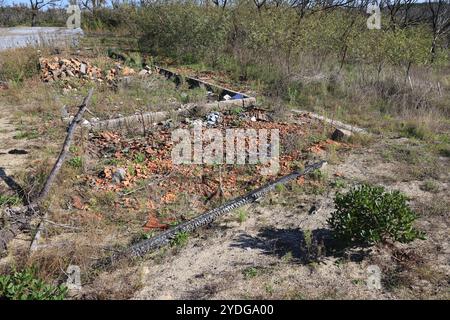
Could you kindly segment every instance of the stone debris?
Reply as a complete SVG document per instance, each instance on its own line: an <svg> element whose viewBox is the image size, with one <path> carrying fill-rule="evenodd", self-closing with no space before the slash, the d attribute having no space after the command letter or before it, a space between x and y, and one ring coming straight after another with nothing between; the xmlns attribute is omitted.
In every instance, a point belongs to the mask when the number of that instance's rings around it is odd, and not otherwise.
<svg viewBox="0 0 450 320"><path fill-rule="evenodd" d="M8 83L0 81L0 90L4 90L8 89Z"/></svg>
<svg viewBox="0 0 450 320"><path fill-rule="evenodd" d="M41 79L45 82L50 82L68 77L75 77L102 82L105 78L102 73L101 69L87 62L74 58L66 59L64 58L55 57L51 58L41 58L39 62L40 62L41 74Z"/></svg>
<svg viewBox="0 0 450 320"><path fill-rule="evenodd" d="M112 178L115 183L119 183L125 180L126 178L126 170L122 168L118 168L113 174Z"/></svg>
<svg viewBox="0 0 450 320"><path fill-rule="evenodd" d="M219 123L220 118L220 114L217 112L211 112L206 116L206 120L207 124L208 125L212 126L217 124L218 123Z"/></svg>
<svg viewBox="0 0 450 320"><path fill-rule="evenodd" d="M331 138L335 141L343 141L349 138L352 134L352 132L348 130L337 128L332 134Z"/></svg>
<svg viewBox="0 0 450 320"><path fill-rule="evenodd" d="M267 111L263 110L264 109L252 108L252 110L250 110L248 116L249 116L251 121L253 122L260 121L268 122L272 120L268 115Z"/></svg>
<svg viewBox="0 0 450 320"><path fill-rule="evenodd" d="M144 76L152 74L150 67L147 66L138 73L132 68L118 64L115 65L115 67L105 71L87 61L84 61L77 58L61 58L57 56L53 57L40 59L41 79L45 82L51 82L68 78L77 78L86 80L95 81L100 83L105 82L109 83L119 78L124 78L135 75Z"/></svg>

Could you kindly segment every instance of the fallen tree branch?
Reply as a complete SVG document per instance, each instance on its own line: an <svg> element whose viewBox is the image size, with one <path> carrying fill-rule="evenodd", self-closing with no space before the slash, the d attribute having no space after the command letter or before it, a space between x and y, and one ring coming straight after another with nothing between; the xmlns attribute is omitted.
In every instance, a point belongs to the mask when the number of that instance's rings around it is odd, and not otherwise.
<svg viewBox="0 0 450 320"><path fill-rule="evenodd" d="M73 138L76 129L79 124L82 120L83 116L92 97L93 93L93 88L91 88L88 94L84 99L82 103L79 107L79 110L74 118L68 127L67 134L60 153L45 183L43 188L37 197L32 202L29 206L33 206L37 207L47 196L53 183L57 176L60 170L69 151ZM38 247L38 243L42 236L42 233L44 229L44 223L47 219L48 213L47 211L42 218L42 220L39 224L30 246L30 251L35 251Z"/></svg>
<svg viewBox="0 0 450 320"><path fill-rule="evenodd" d="M61 151L42 189L36 198L31 201L26 205L21 207L7 208L4 212L4 216L5 225L0 231L0 252L1 252L7 249L7 245L16 235L19 231L30 228L29 223L31 219L39 213L39 206L47 196L53 183L57 176L68 153L76 128L81 121L93 94L93 89L91 89L80 106L77 114L69 125L67 134ZM43 230L45 220L47 220L47 212L43 217L37 228L36 232L33 238L30 249L32 251L36 249Z"/></svg>
<svg viewBox="0 0 450 320"><path fill-rule="evenodd" d="M32 201L32 204L36 204L42 201L47 196L51 186L59 172L69 151L70 146L72 142L75 131L76 128L83 118L83 116L92 97L93 91L93 87L84 99L83 103L80 106L78 112L69 126L65 140L61 151L54 166L47 179L45 183L43 188L37 197L37 198Z"/></svg>
<svg viewBox="0 0 450 320"><path fill-rule="evenodd" d="M208 211L192 219L178 225L152 238L137 243L124 250L118 252L97 262L93 267L106 267L123 258L131 258L142 257L149 252L168 244L181 232L191 232L196 229L209 224L219 217L236 209L244 205L252 203L258 200L274 189L279 185L283 185L291 181L321 168L326 163L324 160L305 167L302 172L294 172L267 184L243 196L238 197L227 202L217 208Z"/></svg>

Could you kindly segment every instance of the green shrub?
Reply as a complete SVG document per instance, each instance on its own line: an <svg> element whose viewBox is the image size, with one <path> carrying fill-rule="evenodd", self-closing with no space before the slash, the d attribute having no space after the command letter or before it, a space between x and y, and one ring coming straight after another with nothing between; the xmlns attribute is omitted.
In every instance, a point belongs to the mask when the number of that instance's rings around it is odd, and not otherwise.
<svg viewBox="0 0 450 320"><path fill-rule="evenodd" d="M406 243L412 241L417 238L423 238L423 234L412 226L417 216L408 206L406 197L398 191L386 192L384 188L376 186L363 185L351 189L347 194L336 193L335 204L336 209L328 221L337 238L347 244L355 243L362 244L371 244L383 242L389 239Z"/></svg>
<svg viewBox="0 0 450 320"><path fill-rule="evenodd" d="M36 277L35 269L31 268L28 268L21 271L16 271L9 275L0 275L0 300L4 299L11 300L63 300L67 293L67 289L64 285L54 286L46 283L42 280Z"/></svg>

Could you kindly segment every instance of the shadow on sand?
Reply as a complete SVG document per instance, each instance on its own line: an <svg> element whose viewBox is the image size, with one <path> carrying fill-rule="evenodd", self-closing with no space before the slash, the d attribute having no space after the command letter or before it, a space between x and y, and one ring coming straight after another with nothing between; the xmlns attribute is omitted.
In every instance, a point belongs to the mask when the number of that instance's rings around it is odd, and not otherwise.
<svg viewBox="0 0 450 320"><path fill-rule="evenodd" d="M264 228L255 237L245 234L241 234L238 240L230 246L232 247L251 248L261 250L263 254L276 256L280 258L290 256L290 261L301 264L308 264L314 262L318 262L325 257L347 258L353 261L361 261L368 252L365 250L360 250L347 252L344 246L333 238L331 230L322 228L317 229L307 233L299 228L276 229L278 228Z"/></svg>

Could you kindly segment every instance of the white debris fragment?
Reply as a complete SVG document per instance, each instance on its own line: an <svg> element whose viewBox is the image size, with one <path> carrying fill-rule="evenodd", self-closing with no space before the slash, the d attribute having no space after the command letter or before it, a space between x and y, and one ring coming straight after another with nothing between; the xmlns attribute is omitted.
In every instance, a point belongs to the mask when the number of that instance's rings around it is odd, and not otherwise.
<svg viewBox="0 0 450 320"><path fill-rule="evenodd" d="M219 122L220 116L221 115L217 112L210 112L206 117L207 124L213 126L211 125L215 125Z"/></svg>

